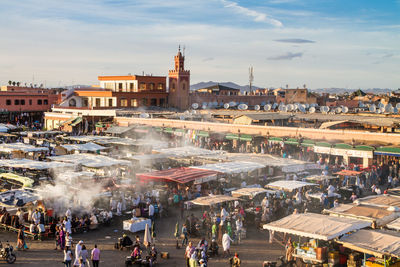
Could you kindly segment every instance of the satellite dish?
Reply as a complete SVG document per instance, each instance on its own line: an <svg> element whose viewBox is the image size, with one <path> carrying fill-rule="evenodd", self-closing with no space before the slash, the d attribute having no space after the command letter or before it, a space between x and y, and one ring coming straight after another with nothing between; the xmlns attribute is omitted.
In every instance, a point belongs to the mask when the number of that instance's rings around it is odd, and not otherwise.
<svg viewBox="0 0 400 267"><path fill-rule="evenodd" d="M207 105L204 105L203 103L202 108L203 109L207 109Z"/></svg>
<svg viewBox="0 0 400 267"><path fill-rule="evenodd" d="M393 113L399 113L399 108L395 107L393 109Z"/></svg>
<svg viewBox="0 0 400 267"><path fill-rule="evenodd" d="M309 113L315 113L316 112L316 108L313 106L309 108Z"/></svg>
<svg viewBox="0 0 400 267"><path fill-rule="evenodd" d="M281 109L282 112L287 112L288 111L288 107L284 105L283 105Z"/></svg>
<svg viewBox="0 0 400 267"><path fill-rule="evenodd" d="M320 108L321 112L326 113L328 113L330 109L328 106L323 106Z"/></svg>
<svg viewBox="0 0 400 267"><path fill-rule="evenodd" d="M288 106L287 104L287 111L289 111L289 112L294 110L294 105L293 104L289 104Z"/></svg>
<svg viewBox="0 0 400 267"><path fill-rule="evenodd" d="M342 111L343 113L347 113L349 110L347 106L342 106Z"/></svg>
<svg viewBox="0 0 400 267"><path fill-rule="evenodd" d="M270 111L272 107L270 104L266 104L268 105L264 105L264 110L266 111Z"/></svg>
<svg viewBox="0 0 400 267"><path fill-rule="evenodd" d="M378 108L383 108L386 106L381 102L378 103Z"/></svg>
<svg viewBox="0 0 400 267"><path fill-rule="evenodd" d="M369 107L369 111L372 112L376 112L377 109L375 105L373 104Z"/></svg>
<svg viewBox="0 0 400 267"><path fill-rule="evenodd" d="M254 108L254 110L259 111L260 109L260 105L255 105Z"/></svg>
<svg viewBox="0 0 400 267"><path fill-rule="evenodd" d="M185 116L184 115L180 115L179 119L180 117L180 120L185 120Z"/></svg>
<svg viewBox="0 0 400 267"><path fill-rule="evenodd" d="M336 113L338 114L342 112L342 108L341 107L337 107L335 110L335 114Z"/></svg>
<svg viewBox="0 0 400 267"><path fill-rule="evenodd" d="M383 107L379 108L379 110L381 112L378 112L383 114L385 112L385 108Z"/></svg>
<svg viewBox="0 0 400 267"><path fill-rule="evenodd" d="M279 104L275 103L272 105L272 109L275 109L279 106L277 105Z"/></svg>
<svg viewBox="0 0 400 267"><path fill-rule="evenodd" d="M306 110L303 105L299 105L299 111L303 113L307 112L306 111Z"/></svg>
<svg viewBox="0 0 400 267"><path fill-rule="evenodd" d="M310 107L310 104L306 103L305 106L307 109Z"/></svg>
<svg viewBox="0 0 400 267"><path fill-rule="evenodd" d="M309 105L311 106L309 107L317 107L319 105L315 103L313 103Z"/></svg>
<svg viewBox="0 0 400 267"><path fill-rule="evenodd" d="M380 108L379 107L376 111L376 114L381 114L382 112Z"/></svg>
<svg viewBox="0 0 400 267"><path fill-rule="evenodd" d="M231 107L235 107L237 105L236 102L232 101L230 102L229 103L230 108Z"/></svg>
<svg viewBox="0 0 400 267"><path fill-rule="evenodd" d="M198 103L193 103L192 106L193 109L198 109L199 105Z"/></svg>
<svg viewBox="0 0 400 267"><path fill-rule="evenodd" d="M141 113L140 116L140 118L148 118L151 116L147 113Z"/></svg>
<svg viewBox="0 0 400 267"><path fill-rule="evenodd" d="M294 111L295 111L299 109L300 104L298 103L294 104L293 112Z"/></svg>
<svg viewBox="0 0 400 267"><path fill-rule="evenodd" d="M248 108L249 107L245 104L240 104L239 106L238 104L238 109L241 110L247 110Z"/></svg>
<svg viewBox="0 0 400 267"><path fill-rule="evenodd" d="M229 109L230 106L229 103L225 103L223 107L226 109Z"/></svg>
<svg viewBox="0 0 400 267"><path fill-rule="evenodd" d="M391 113L391 112L393 108L392 103L391 105L390 103L386 105L385 108L385 112L390 113Z"/></svg>
<svg viewBox="0 0 400 267"><path fill-rule="evenodd" d="M396 108L400 110L400 103L397 103L396 106Z"/></svg>

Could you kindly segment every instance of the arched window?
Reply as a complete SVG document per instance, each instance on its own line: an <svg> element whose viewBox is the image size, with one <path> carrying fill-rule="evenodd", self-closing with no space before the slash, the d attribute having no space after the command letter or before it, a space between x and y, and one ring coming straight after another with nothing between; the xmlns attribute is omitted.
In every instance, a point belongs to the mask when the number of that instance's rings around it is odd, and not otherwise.
<svg viewBox="0 0 400 267"><path fill-rule="evenodd" d="M69 106L72 107L76 107L76 100L74 99L70 99L69 102Z"/></svg>

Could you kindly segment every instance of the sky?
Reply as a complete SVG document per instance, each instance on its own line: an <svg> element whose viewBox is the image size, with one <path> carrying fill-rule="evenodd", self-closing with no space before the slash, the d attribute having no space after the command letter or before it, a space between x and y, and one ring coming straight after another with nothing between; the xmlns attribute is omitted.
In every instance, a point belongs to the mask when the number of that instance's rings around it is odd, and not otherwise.
<svg viewBox="0 0 400 267"><path fill-rule="evenodd" d="M186 68L191 70L191 84L204 81L233 82L243 85L248 84L248 70L251 65L254 70L254 84L261 87L278 87L287 85L291 88L306 86L311 89L324 88L400 88L400 0L168 0L20 0L1 0L0 5L0 84L6 84L9 80L29 83L44 84L48 87L53 87L76 84L98 84L97 75L149 74L166 76L173 67L173 58L178 49L178 45L185 46Z"/></svg>

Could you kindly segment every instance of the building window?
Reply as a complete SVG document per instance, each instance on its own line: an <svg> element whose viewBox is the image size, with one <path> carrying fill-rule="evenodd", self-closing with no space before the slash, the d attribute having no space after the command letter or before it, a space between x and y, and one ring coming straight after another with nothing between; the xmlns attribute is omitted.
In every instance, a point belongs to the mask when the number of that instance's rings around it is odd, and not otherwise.
<svg viewBox="0 0 400 267"><path fill-rule="evenodd" d="M74 99L70 99L69 102L69 106L72 107L76 107L76 100Z"/></svg>
<svg viewBox="0 0 400 267"><path fill-rule="evenodd" d="M108 99L108 106L111 107L113 106L113 99Z"/></svg>
<svg viewBox="0 0 400 267"><path fill-rule="evenodd" d="M48 100L46 99L42 100L44 101L44 105L48 105Z"/></svg>
<svg viewBox="0 0 400 267"><path fill-rule="evenodd" d="M40 99L37 100L37 105L42 105L42 100Z"/></svg>
<svg viewBox="0 0 400 267"><path fill-rule="evenodd" d="M131 107L137 107L138 106L137 99L131 99Z"/></svg>
<svg viewBox="0 0 400 267"><path fill-rule="evenodd" d="M163 90L164 88L164 87L163 83L158 83L158 85L157 89L159 90Z"/></svg>
<svg viewBox="0 0 400 267"><path fill-rule="evenodd" d="M163 107L165 106L165 100L166 99L162 98L158 101L160 101L160 106Z"/></svg>
<svg viewBox="0 0 400 267"><path fill-rule="evenodd" d="M17 99L15 100L14 101L14 105L20 105L20 101Z"/></svg>
<svg viewBox="0 0 400 267"><path fill-rule="evenodd" d="M155 98L151 98L150 105L153 106L157 106L157 99Z"/></svg>
<svg viewBox="0 0 400 267"><path fill-rule="evenodd" d="M25 105L25 100L23 99L21 100L20 101L21 105Z"/></svg>
<svg viewBox="0 0 400 267"><path fill-rule="evenodd" d="M123 87L123 83L118 83L118 87L119 91L122 91Z"/></svg>
<svg viewBox="0 0 400 267"><path fill-rule="evenodd" d="M185 90L186 89L186 85L184 84L182 84L182 90Z"/></svg>
<svg viewBox="0 0 400 267"><path fill-rule="evenodd" d="M29 105L32 105L32 100L30 98L29 103Z"/></svg>
<svg viewBox="0 0 400 267"><path fill-rule="evenodd" d="M101 99L100 98L96 98L95 103L96 103L96 107L100 107L101 105Z"/></svg>
<svg viewBox="0 0 400 267"><path fill-rule="evenodd" d="M6 105L11 105L12 103L13 102L9 99L6 100Z"/></svg>
<svg viewBox="0 0 400 267"><path fill-rule="evenodd" d="M139 85L139 90L141 90L141 91L146 89L145 83L144 82L140 82Z"/></svg>
<svg viewBox="0 0 400 267"><path fill-rule="evenodd" d="M88 99L83 99L83 107L88 107Z"/></svg>
<svg viewBox="0 0 400 267"><path fill-rule="evenodd" d="M120 106L125 107L127 107L127 103L128 103L127 99L123 98L120 100Z"/></svg>
<svg viewBox="0 0 400 267"><path fill-rule="evenodd" d="M130 91L133 92L134 90L134 83L130 83L129 86Z"/></svg>
<svg viewBox="0 0 400 267"><path fill-rule="evenodd" d="M156 89L155 88L155 84L154 83L150 83L149 85L149 89L152 90Z"/></svg>
<svg viewBox="0 0 400 267"><path fill-rule="evenodd" d="M147 106L147 102L148 102L147 98L144 98L140 101L142 101L142 105L145 106Z"/></svg>

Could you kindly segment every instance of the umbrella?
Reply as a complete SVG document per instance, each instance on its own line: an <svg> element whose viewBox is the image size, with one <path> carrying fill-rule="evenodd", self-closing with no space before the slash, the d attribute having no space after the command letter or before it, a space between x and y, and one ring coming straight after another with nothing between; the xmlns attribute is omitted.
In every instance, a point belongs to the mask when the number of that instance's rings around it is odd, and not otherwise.
<svg viewBox="0 0 400 267"><path fill-rule="evenodd" d="M152 240L151 241L151 236L149 230L149 226L147 223L145 227L144 239L143 243L146 247L150 244Z"/></svg>

